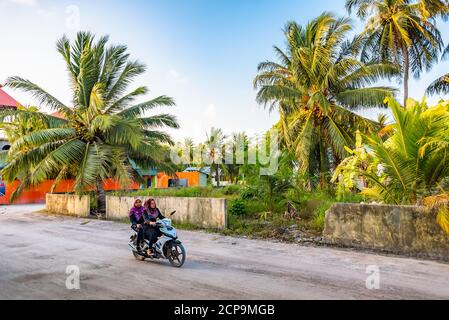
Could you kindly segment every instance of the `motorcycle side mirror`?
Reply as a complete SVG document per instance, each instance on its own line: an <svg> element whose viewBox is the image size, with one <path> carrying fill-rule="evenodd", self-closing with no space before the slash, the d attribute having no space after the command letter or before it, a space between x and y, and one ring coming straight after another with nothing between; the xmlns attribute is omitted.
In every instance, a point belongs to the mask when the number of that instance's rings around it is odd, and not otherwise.
<svg viewBox="0 0 449 320"><path fill-rule="evenodd" d="M172 216L176 213L176 210L174 211L169 215Z"/></svg>

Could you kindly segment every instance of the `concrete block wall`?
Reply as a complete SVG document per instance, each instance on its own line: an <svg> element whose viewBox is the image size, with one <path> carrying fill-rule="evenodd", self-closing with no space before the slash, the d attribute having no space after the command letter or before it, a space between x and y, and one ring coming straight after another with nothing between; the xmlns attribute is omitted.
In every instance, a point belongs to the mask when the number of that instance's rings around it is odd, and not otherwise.
<svg viewBox="0 0 449 320"><path fill-rule="evenodd" d="M339 245L385 251L395 253L449 260L449 237L436 222L436 213L428 211L426 207L410 206L380 205L362 204L347 204L339 203L332 206L326 214L324 236L327 242Z"/></svg>
<svg viewBox="0 0 449 320"><path fill-rule="evenodd" d="M169 215L172 211L176 210L176 214L170 218L175 222L189 223L204 228L212 228L223 229L227 227L227 206L226 199L216 198L199 198L177 197L154 197L160 210L163 215ZM127 219L130 209L136 199L141 199L144 203L147 198L143 197L127 197L107 196L106 201L106 206L107 210L106 215L108 219Z"/></svg>
<svg viewBox="0 0 449 320"><path fill-rule="evenodd" d="M89 196L81 196L66 194L46 194L46 210L50 213L66 215L82 217L88 217L90 214L90 200Z"/></svg>

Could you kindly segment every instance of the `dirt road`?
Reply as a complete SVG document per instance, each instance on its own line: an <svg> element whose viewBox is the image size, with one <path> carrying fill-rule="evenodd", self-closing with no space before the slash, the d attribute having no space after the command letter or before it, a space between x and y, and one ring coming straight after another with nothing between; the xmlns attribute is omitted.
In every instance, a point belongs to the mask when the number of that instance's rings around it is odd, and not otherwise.
<svg viewBox="0 0 449 320"><path fill-rule="evenodd" d="M182 269L174 269L165 261L136 262L127 246L130 230L125 224L94 220L84 224L88 220L49 216L33 212L42 208L42 206L4 206L0 210L0 299L229 299L430 299L449 299L449 264L325 248L303 247L294 245L233 238L196 232L181 231L180 236L187 249L187 262ZM80 290L70 290L66 288L66 268L70 265L78 266L80 271ZM370 290L366 288L367 270L376 270L376 265L379 269L379 289Z"/></svg>

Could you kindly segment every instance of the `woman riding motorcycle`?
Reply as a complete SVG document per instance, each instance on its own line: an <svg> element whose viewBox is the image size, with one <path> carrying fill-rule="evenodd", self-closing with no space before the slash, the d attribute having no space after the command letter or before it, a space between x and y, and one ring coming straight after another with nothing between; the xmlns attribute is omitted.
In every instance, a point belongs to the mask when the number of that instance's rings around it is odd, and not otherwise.
<svg viewBox="0 0 449 320"><path fill-rule="evenodd" d="M144 207L145 209L143 214L144 224L144 234L145 238L149 240L149 251L150 255L153 254L153 248L152 250L153 245L161 234L159 228L156 227L156 223L157 219L165 219L165 218L157 207L156 203L154 199L150 199L145 202Z"/></svg>

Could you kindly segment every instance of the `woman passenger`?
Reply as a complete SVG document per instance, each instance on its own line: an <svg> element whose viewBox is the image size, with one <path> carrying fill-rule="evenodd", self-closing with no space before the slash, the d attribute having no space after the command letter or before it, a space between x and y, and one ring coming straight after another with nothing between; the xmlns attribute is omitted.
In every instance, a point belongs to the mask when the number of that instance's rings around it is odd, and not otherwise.
<svg viewBox="0 0 449 320"><path fill-rule="evenodd" d="M137 232L137 238L136 247L139 252L141 248L141 243L143 239L144 234L144 230L143 226L145 222L144 217L145 209L142 205L142 200L138 199L136 199L132 208L130 209L129 216L132 225L131 228L135 231Z"/></svg>

